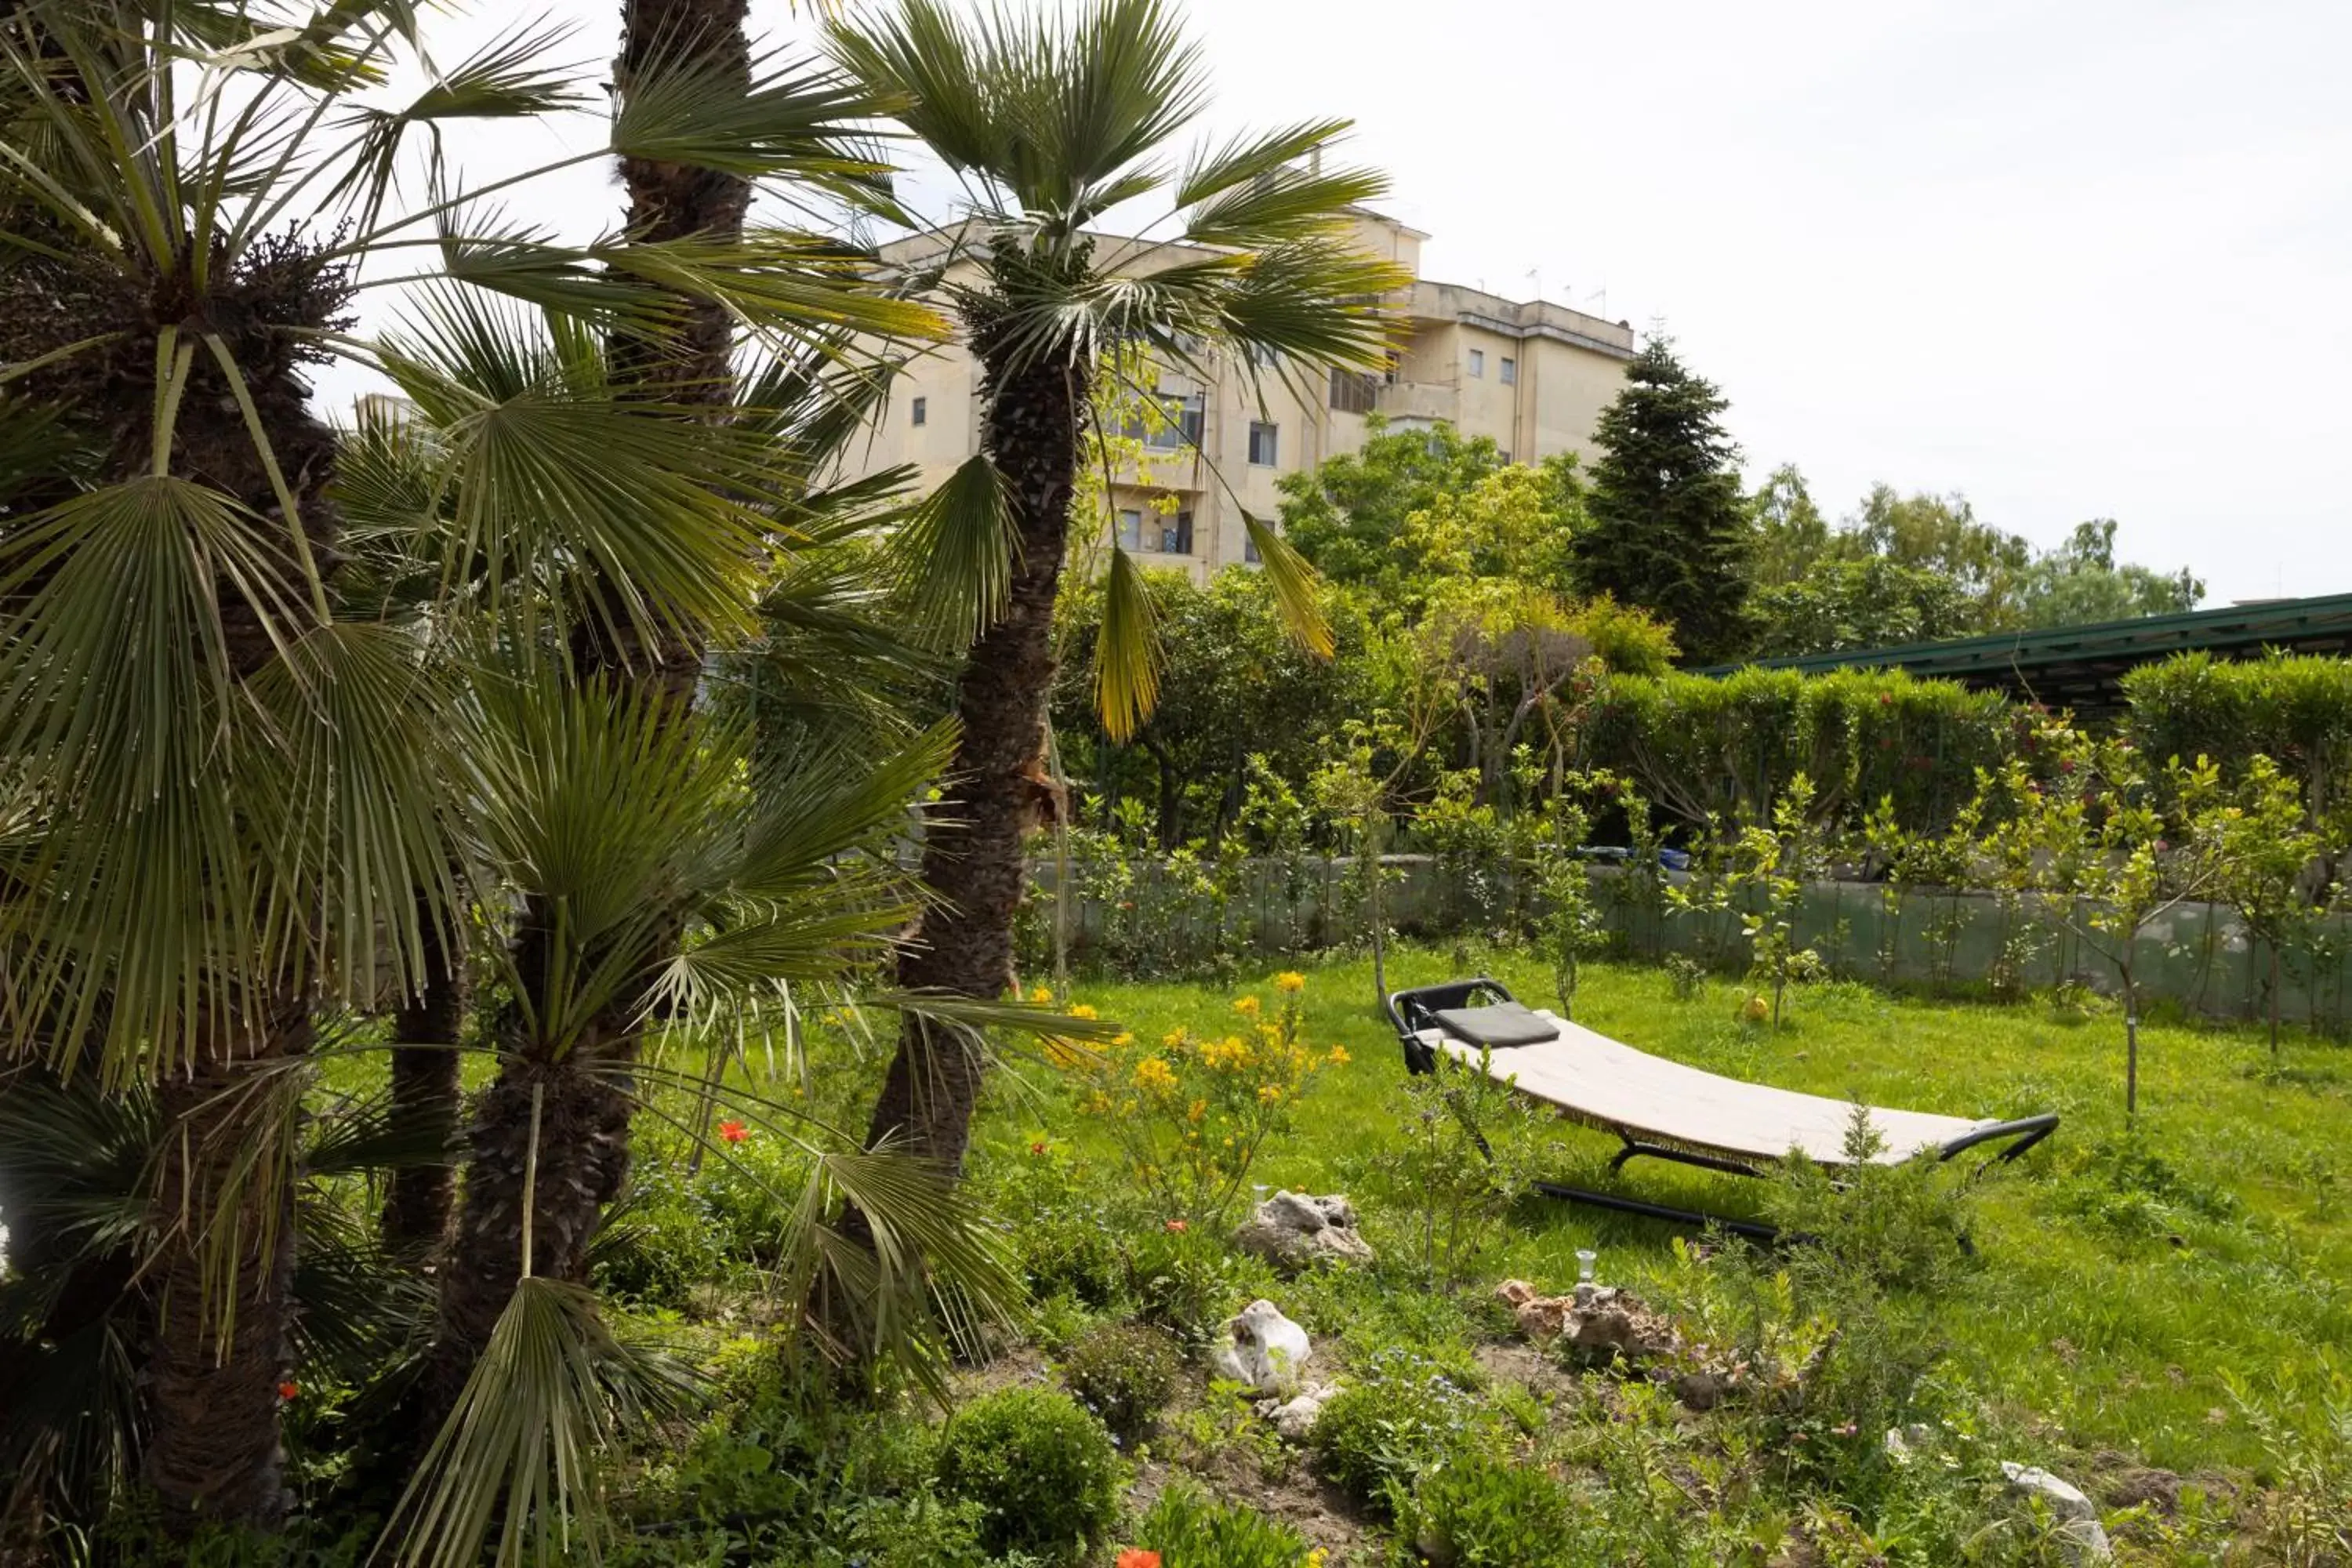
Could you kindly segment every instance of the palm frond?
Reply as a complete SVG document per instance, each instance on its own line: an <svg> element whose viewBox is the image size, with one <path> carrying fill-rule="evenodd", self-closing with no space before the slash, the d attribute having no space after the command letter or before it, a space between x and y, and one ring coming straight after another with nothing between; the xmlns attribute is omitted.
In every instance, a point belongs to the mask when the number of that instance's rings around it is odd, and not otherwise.
<svg viewBox="0 0 2352 1568"><path fill-rule="evenodd" d="M1300 646L1319 658L1331 658L1335 650L1333 637L1316 589L1319 581L1311 563L1286 540L1274 524L1244 510L1243 514L1246 533L1255 550L1286 628Z"/></svg>
<svg viewBox="0 0 2352 1568"><path fill-rule="evenodd" d="M755 62L749 89L704 51L675 50L635 70L615 110L610 143L614 154L721 171L752 180L788 178L861 203L887 202L889 167L866 123L894 106L835 70L774 57Z"/></svg>
<svg viewBox="0 0 2352 1568"><path fill-rule="evenodd" d="M623 1435L682 1405L693 1391L688 1373L668 1357L616 1340L604 1323L593 1296L580 1287L528 1276L518 1282L457 1403L400 1500L378 1550L404 1568L477 1568L493 1540L497 1568L601 1559L605 1456Z"/></svg>
<svg viewBox="0 0 2352 1568"><path fill-rule="evenodd" d="M908 516L888 546L894 572L911 616L944 647L963 647L1003 615L1021 546L1001 475L984 453L967 459Z"/></svg>
<svg viewBox="0 0 2352 1568"><path fill-rule="evenodd" d="M1125 743L1150 717L1157 701L1163 653L1148 587L1134 559L1126 550L1114 548L1106 576L1101 622L1095 652L1094 683L1097 710L1112 742Z"/></svg>

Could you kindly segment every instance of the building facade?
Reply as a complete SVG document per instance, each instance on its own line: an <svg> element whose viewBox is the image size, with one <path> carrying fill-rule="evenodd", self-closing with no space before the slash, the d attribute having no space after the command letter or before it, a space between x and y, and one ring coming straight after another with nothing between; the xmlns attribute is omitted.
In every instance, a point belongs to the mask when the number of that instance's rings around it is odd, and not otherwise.
<svg viewBox="0 0 2352 1568"><path fill-rule="evenodd" d="M1242 513L1271 519L1278 509L1277 479L1361 446L1368 415L1379 414L1394 429L1449 423L1467 437L1490 437L1510 459L1532 461L1563 452L1587 453L1600 412L1616 395L1636 347L1631 328L1542 300L1517 302L1475 289L1420 278L1421 233L1375 213L1358 215L1358 246L1407 269L1414 280L1386 301L1397 321L1397 339L1386 374L1328 373L1301 386L1274 371L1223 365L1205 380L1174 369L1160 372L1155 390L1166 414L1129 431L1142 441L1142 458L1112 476L1110 531L1152 566L1186 568L1197 579L1253 556ZM980 419L978 364L960 343L947 342L912 360L848 458L848 478L908 464L928 491L977 451ZM1101 247L1128 248L1114 265L1142 275L1197 253L1192 246L1102 237ZM894 242L881 252L887 263L912 268L938 258L951 237L927 233Z"/></svg>

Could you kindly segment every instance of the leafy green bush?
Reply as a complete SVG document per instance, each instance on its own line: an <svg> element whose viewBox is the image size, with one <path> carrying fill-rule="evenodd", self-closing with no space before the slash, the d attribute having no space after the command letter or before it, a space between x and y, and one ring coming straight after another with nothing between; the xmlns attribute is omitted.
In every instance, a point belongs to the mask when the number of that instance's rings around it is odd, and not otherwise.
<svg viewBox="0 0 2352 1568"><path fill-rule="evenodd" d="M1393 1481L1391 1501L1402 1538L1412 1542L1423 1557L1453 1568L1576 1568L1602 1560L1592 1552L1585 1523L1569 1493L1541 1466L1516 1464L1485 1454L1430 1469L1410 1491Z"/></svg>
<svg viewBox="0 0 2352 1568"><path fill-rule="evenodd" d="M1136 1536L1141 1549L1158 1553L1161 1568L1300 1568L1308 1562L1308 1544L1296 1530L1271 1520L1243 1505L1220 1503L1191 1482L1178 1481L1169 1485L1139 1523Z"/></svg>
<svg viewBox="0 0 2352 1568"><path fill-rule="evenodd" d="M1612 677L1596 700L1586 763L1636 778L1664 809L1688 823L1761 818L1796 773L1807 774L1819 791L1812 808L1820 822L1845 821L1884 800L1906 828L1940 830L1974 794L1977 769L1997 769L2013 750L2022 713L1997 693L1971 691L1951 681L1916 679L1899 672L1839 670L1822 675L1748 668L1721 679L1678 673L1657 678Z"/></svg>
<svg viewBox="0 0 2352 1568"><path fill-rule="evenodd" d="M2302 784L2306 805L2320 806L2344 799L2347 770L2352 768L2352 659L2317 656L2279 656L2247 661L2217 659L2206 653L2185 653L2128 671L2120 683L2130 710L2126 731L2147 756L2241 760L2264 753Z"/></svg>
<svg viewBox="0 0 2352 1568"><path fill-rule="evenodd" d="M1433 1467L1491 1448L1498 1439L1500 1423L1493 1409L1454 1374L1423 1353L1399 1348L1376 1353L1360 1371L1360 1379L1326 1403L1310 1437L1320 1470L1352 1497L1378 1512L1388 1510L1396 1486L1410 1488L1416 1478Z"/></svg>
<svg viewBox="0 0 2352 1568"><path fill-rule="evenodd" d="M687 1307L695 1286L716 1279L724 1271L725 1260L719 1235L701 1194L685 1179L682 1172L655 1165L643 1171L636 1187L607 1216L590 1247L590 1262L597 1288L616 1297L653 1307L677 1309Z"/></svg>
<svg viewBox="0 0 2352 1568"><path fill-rule="evenodd" d="M1071 1347L1061 1362L1061 1375L1069 1391L1122 1442L1133 1442L1148 1435L1174 1390L1181 1364L1175 1347L1164 1332L1140 1324L1109 1323L1097 1326Z"/></svg>
<svg viewBox="0 0 2352 1568"><path fill-rule="evenodd" d="M1120 1490L1119 1464L1107 1428L1067 1394L1041 1388L1015 1388L983 1396L967 1405L950 1420L941 1435L938 1472L940 1487L953 1498L978 1505L982 1543L992 1552L1026 1552L1051 1562L1076 1563L1106 1535L1117 1517Z"/></svg>

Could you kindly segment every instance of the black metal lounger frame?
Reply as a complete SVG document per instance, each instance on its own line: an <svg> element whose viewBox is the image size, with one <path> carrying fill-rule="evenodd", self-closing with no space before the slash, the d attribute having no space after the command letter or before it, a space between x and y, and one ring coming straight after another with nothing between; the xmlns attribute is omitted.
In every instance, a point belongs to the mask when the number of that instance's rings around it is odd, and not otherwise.
<svg viewBox="0 0 2352 1568"><path fill-rule="evenodd" d="M1385 1006L1402 1044L1409 1073L1434 1073L1439 1055L1418 1037L1419 1031L1438 1026L1433 1016L1435 1012L1471 1005L1481 1000L1516 1001L1503 983L1483 975L1469 979L1391 993ZM1701 1211L1676 1208L1620 1194L1539 1181L1535 1189L1546 1196L1696 1228L1713 1226L1764 1241L1778 1239L1774 1228L1759 1222ZM1977 1127L1936 1150L1939 1163L1987 1143L2007 1142L1985 1165L2015 1160L2049 1135L2060 1124L2057 1113L2045 1114ZM1771 1161L1746 1161L1726 1154L1644 1140L1622 1128L1599 1124L1620 1138L1623 1145L1608 1164L1612 1174L1635 1157L1654 1157L1733 1175L1763 1176Z"/></svg>

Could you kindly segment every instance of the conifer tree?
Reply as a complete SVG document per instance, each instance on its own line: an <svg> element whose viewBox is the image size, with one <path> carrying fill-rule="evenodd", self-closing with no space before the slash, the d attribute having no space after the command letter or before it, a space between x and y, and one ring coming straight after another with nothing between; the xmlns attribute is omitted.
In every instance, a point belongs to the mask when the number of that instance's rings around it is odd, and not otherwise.
<svg viewBox="0 0 2352 1568"><path fill-rule="evenodd" d="M1691 373L1675 354L1671 340L1654 335L1629 369L1626 387L1601 415L1595 436L1603 454L1591 468L1589 521L1570 543L1570 563L1581 592L1605 594L1672 622L1687 661L1702 665L1737 657L1748 640L1746 609L1755 530L1739 485L1738 448L1718 421L1727 404L1713 384Z"/></svg>

